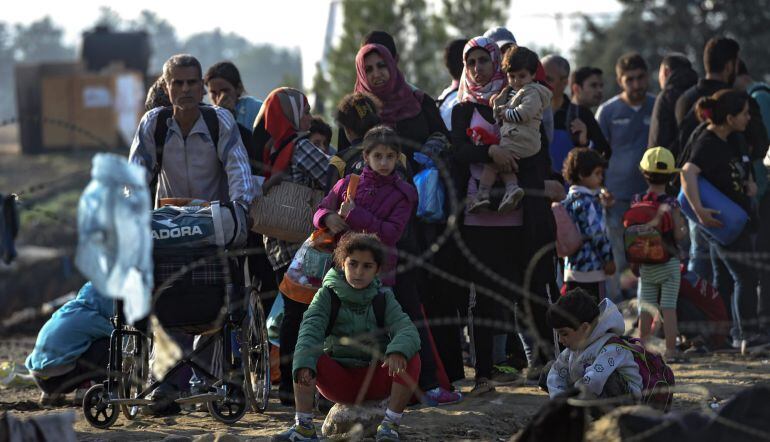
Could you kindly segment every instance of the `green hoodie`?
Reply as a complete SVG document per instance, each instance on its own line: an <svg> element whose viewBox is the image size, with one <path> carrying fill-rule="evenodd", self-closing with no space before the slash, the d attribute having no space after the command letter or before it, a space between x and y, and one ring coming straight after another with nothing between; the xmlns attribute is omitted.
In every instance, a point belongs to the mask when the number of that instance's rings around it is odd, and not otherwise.
<svg viewBox="0 0 770 442"><path fill-rule="evenodd" d="M323 288L318 291L303 317L294 353L293 366L294 373L301 368L310 368L315 372L318 359L324 352L345 367L364 367L370 364L374 354L381 360L385 354L399 353L410 359L420 350L420 338L417 330L389 289L384 289L385 301L385 326L387 334L377 333L377 323L372 305L372 301L380 289L381 283L377 278L365 289L355 289L348 284L343 273L333 268L324 276L323 287L333 290L341 300L341 305L334 325L329 336L325 336L331 312L331 295ZM356 342L343 342L343 337L349 338Z"/></svg>

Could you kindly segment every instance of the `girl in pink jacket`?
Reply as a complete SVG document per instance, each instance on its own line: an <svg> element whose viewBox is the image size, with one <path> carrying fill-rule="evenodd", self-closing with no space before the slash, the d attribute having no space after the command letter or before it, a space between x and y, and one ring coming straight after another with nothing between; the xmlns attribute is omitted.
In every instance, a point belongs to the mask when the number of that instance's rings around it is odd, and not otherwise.
<svg viewBox="0 0 770 442"><path fill-rule="evenodd" d="M401 151L395 131L385 126L377 126L368 131L363 140L363 155L366 165L360 177L360 181L353 197L349 199L347 194L351 176L340 179L320 204L314 216L314 225L318 228L327 228L334 234L349 230L376 234L387 248L387 259L379 275L384 285L391 286L395 285L395 270L397 259L396 244L400 238L415 208L417 200L417 193L414 187L402 179L395 171Z"/></svg>

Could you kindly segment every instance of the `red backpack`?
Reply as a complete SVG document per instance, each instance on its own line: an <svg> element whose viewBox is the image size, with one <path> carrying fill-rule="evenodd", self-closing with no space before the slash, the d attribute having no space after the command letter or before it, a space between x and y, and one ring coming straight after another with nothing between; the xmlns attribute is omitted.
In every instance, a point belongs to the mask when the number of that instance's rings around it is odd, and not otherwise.
<svg viewBox="0 0 770 442"><path fill-rule="evenodd" d="M627 262L635 264L658 264L668 262L675 250L675 246L672 246L674 225L671 211L663 214L657 226L647 224L655 218L661 205L665 203L666 195L657 195L653 193L647 193L637 201L632 203L630 207L623 216L624 234L624 245Z"/></svg>
<svg viewBox="0 0 770 442"><path fill-rule="evenodd" d="M647 350L639 339L626 336L621 337L613 336L604 345L615 344L631 352L638 367L642 380L642 403L664 411L669 410L673 400L673 393L672 388L675 384L675 378L672 370L665 362L660 354Z"/></svg>

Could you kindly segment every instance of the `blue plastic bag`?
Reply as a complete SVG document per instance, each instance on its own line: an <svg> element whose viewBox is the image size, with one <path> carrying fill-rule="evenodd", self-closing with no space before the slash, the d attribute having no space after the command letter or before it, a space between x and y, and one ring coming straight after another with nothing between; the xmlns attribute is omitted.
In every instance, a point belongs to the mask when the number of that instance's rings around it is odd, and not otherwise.
<svg viewBox="0 0 770 442"><path fill-rule="evenodd" d="M418 152L414 154L415 161L422 165L424 169L417 173L413 179L418 195L417 217L428 222L441 222L445 220L446 216L444 208L445 196L445 190L440 178L440 173L435 164L428 156Z"/></svg>

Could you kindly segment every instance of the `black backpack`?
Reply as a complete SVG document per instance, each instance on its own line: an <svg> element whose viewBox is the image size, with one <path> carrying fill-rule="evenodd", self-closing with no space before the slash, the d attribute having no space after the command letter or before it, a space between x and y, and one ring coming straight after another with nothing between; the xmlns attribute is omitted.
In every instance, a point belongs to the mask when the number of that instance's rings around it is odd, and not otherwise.
<svg viewBox="0 0 770 442"><path fill-rule="evenodd" d="M379 330L384 330L385 326L385 291L380 290L377 295L373 298L372 303L378 329ZM328 325L325 332L325 336L329 336L335 323L342 303L340 298L334 291L327 287L323 289L329 294L331 302L331 307Z"/></svg>
<svg viewBox="0 0 770 442"><path fill-rule="evenodd" d="M156 125L154 133L154 138L156 150L156 164L152 171L152 178L150 188L152 190L156 188L158 179L162 166L164 147L168 130L167 120L173 116L173 110L170 106L162 109L157 115ZM206 105L200 105L199 108L210 135L214 143L215 150L218 150L219 134L220 130L219 121L216 111L212 106Z"/></svg>

